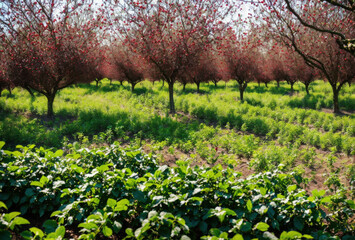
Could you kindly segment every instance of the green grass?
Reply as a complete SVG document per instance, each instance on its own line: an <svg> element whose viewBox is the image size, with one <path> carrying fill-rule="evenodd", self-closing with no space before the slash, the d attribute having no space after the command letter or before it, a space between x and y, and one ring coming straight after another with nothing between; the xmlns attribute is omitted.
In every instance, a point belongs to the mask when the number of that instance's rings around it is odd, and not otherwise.
<svg viewBox="0 0 355 240"><path fill-rule="evenodd" d="M221 163L225 165L231 164L237 166L246 161L250 169L256 172L275 169L280 164L284 164L287 171L308 171L296 166L303 164L308 169L323 169L322 161L326 161L332 153L338 159L345 159L346 165L336 165L346 178L341 181L348 185L353 177L345 174L347 165L352 164L351 156L355 154L355 106L354 86L345 85L340 95L340 105L347 114L335 115L325 108L331 108L331 90L329 84L319 81L312 83L310 90L311 95L307 96L301 83L295 84L295 93L290 97L290 87L284 82L278 89L276 84L269 84L268 88L252 83L247 87L244 103L240 102L236 82L219 83L217 88L212 84L201 84L201 93L197 95L195 85L188 85L185 92L179 84L175 84L175 98L177 113L172 116L168 114L168 97L167 84L163 88L161 83L143 82L137 85L136 90L133 94L127 84L122 86L116 81L111 85L104 79L98 88L93 84L84 84L70 87L60 91L54 102L55 119L46 119L46 99L39 95L32 99L25 90L15 89L10 97L5 91L0 101L0 139L5 141L8 149L14 149L18 145L33 144L57 149L70 147L74 144L83 146L106 145L118 141L125 145L143 147L150 151L155 151L163 162L166 154L179 155L193 162L210 164ZM316 153L311 154L305 148ZM332 172L328 166L326 172Z"/></svg>
<svg viewBox="0 0 355 240"><path fill-rule="evenodd" d="M130 92L130 86L103 80L98 88L93 84L81 84L64 89L56 96L54 103L55 119L46 118L46 98L38 94L33 98L24 90L15 88L11 97L6 90L0 100L0 141L6 141L5 150L0 151L4 169L0 169L0 174L5 174L11 184L18 184L10 179L17 174L19 182L33 184L20 172L26 171L33 177L34 185L23 187L21 191L39 190L38 195L46 193L34 186L42 186L46 179L36 175L37 168L46 171L59 166L51 162L63 156L63 171L68 171L66 164L82 166L87 173L93 174L102 165L111 164L107 151L128 152L130 156L143 155L143 151L154 157L154 170L146 176L147 186L162 174L155 163L179 167L169 169L170 173L163 176L166 182L177 172L178 178L187 173L207 179L221 171L229 176L256 174L243 181L246 192L255 185L254 180L267 185L270 172L277 172L277 178L301 178L303 182L296 187L303 195L291 194L293 198L301 197L306 201L314 188L329 189L328 193L338 203L327 204L334 212L346 205L352 204L345 198L354 199L355 166L352 159L355 153L355 87L346 85L340 95L340 105L345 114L337 115L332 114L332 96L329 84L319 81L312 83L308 97L301 83L294 84L295 93L290 96L290 87L284 82L278 89L274 83L267 88L251 82L246 91L244 102L240 102L238 88L235 82L220 82L217 88L212 84L202 84L198 95L194 85L188 85L185 92L179 84L175 84L175 99L177 114L168 115L168 88L159 83L142 82L136 86L135 92ZM38 202L23 202L27 204L37 204L33 214L49 214L66 201L77 204L84 199L91 199L88 195L78 194L79 200L70 197L70 191L54 199L45 194L43 201L55 203L50 209ZM197 236L228 236L240 234L239 230L231 228L229 234L221 227L213 224L219 218L211 216L211 222L208 230L197 229ZM105 212L107 199L102 197L95 188L90 188L92 199L99 199L100 207L85 202L85 216L94 215L97 210ZM115 176L133 183L128 172L141 174L146 166L139 161L133 161ZM304 230L292 216L293 222L284 231L295 229L304 233L323 234ZM7 206L17 211L23 211L15 208L17 197L5 198ZM330 228L340 229L339 219L326 218ZM131 204L132 210L146 206L149 211L155 210L138 201ZM257 229L258 222L253 222L254 226L248 236L261 236ZM71 222L73 212L59 217L59 221ZM118 200L136 194L131 192L133 188L129 188ZM216 192L224 190L221 178L221 184L214 186ZM20 171L12 165L30 164L29 168L24 166ZM208 167L191 170L189 164ZM219 214L215 207L203 209ZM138 231L141 226L138 220L133 229ZM282 234L282 230L272 232L279 238ZM64 231L59 224L57 229L59 236ZM126 218L137 217L133 212L129 212ZM78 174L78 168L69 170L72 174ZM77 176L67 182L79 180L83 176ZM225 207L234 210L226 199ZM75 224L86 221L83 215ZM178 213L173 212L174 220L178 221ZM123 145L127 150L113 150ZM13 233L13 229L6 229L2 232ZM97 184L104 181L100 179L90 183ZM281 190L288 194L292 192L285 188ZM46 163L34 164L35 159ZM110 231L94 234L108 235ZM180 231L180 236L190 231ZM151 234L158 230L151 227ZM2 187L11 185L2 182ZM145 187L138 182L135 186ZM194 224L188 223L189 227L194 228ZM320 230L325 231L325 227L321 225ZM111 221L106 227L112 228ZM214 196L207 200L213 202ZM167 187L162 183L162 190ZM86 228L88 235L91 230ZM151 204L155 204L153 197Z"/></svg>

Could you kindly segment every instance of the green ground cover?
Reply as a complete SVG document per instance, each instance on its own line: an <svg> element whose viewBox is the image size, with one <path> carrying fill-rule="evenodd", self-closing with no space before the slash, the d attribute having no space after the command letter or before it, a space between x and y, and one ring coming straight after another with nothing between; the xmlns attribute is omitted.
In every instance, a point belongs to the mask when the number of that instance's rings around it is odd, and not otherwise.
<svg viewBox="0 0 355 240"><path fill-rule="evenodd" d="M10 223L15 219L20 224L22 219L15 214L4 216L5 212L19 212L35 226L44 230L43 238L66 233L75 232L75 236L103 238L110 236L144 239L161 236L179 239L184 237L209 239L218 238L253 239L301 239L300 235L293 231L312 236L316 239L327 239L336 235L345 239L355 229L353 220L355 169L353 158L355 151L355 87L346 85L340 95L340 105L344 113L340 115L331 114L332 98L329 84L319 81L311 84L311 94L307 95L302 84L295 84L295 93L291 96L289 86L283 82L279 88L273 83L267 88L253 83L248 86L243 103L238 100L238 88L234 82L201 85L200 94L196 93L194 85L188 85L184 92L182 86L176 85L176 115L168 115L168 95L167 86L162 87L162 83L140 82L132 94L129 86L104 80L98 88L94 84L73 86L62 90L54 101L55 119L45 118L46 99L38 95L33 98L23 89L14 89L12 97L5 90L0 99L0 139L6 143L1 153L0 186L0 199L3 203L2 234L18 234L26 230L29 238L42 238L40 230ZM114 183L120 190L108 188ZM284 216L274 224L275 216ZM42 227L44 220L46 224L53 227ZM198 194L194 189L201 189Z"/></svg>

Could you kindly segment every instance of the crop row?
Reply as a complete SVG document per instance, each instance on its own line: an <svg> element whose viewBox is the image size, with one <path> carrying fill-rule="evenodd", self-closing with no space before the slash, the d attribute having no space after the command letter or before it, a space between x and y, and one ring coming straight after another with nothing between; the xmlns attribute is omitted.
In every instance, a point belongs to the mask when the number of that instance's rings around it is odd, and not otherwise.
<svg viewBox="0 0 355 240"><path fill-rule="evenodd" d="M341 189L333 195L327 195L325 191L314 190L310 197L301 186L305 184L301 176L294 174L284 174L278 170L250 176L246 179L242 179L239 174L228 168L224 169L219 165L212 168L197 167L191 168L185 161L177 161L178 167L158 166L153 156L144 154L139 150L129 149L124 150L116 145L107 148L70 150L65 157L61 149L55 152L42 148L26 147L18 146L18 151L1 150L0 181L0 201L0 208L5 206L16 213L5 213L1 215L0 232L8 236L26 228L15 225L29 224L21 218L12 223L20 213L40 217L44 220L50 215L53 219L45 221L44 231L34 227L20 233L25 239L44 238L49 235L64 236L63 230L78 227L81 231L76 233L80 239L93 239L100 236L139 239L231 239L251 239L256 237L266 239L299 239L303 238L326 239L351 239L355 226L349 223L353 215L354 201L346 199L345 189Z"/></svg>

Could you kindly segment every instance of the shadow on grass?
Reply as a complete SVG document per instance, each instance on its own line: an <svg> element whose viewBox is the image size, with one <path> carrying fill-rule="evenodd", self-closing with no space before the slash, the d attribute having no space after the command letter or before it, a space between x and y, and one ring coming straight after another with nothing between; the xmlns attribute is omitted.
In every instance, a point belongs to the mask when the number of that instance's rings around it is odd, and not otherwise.
<svg viewBox="0 0 355 240"><path fill-rule="evenodd" d="M89 95L94 93L96 92L101 93L105 93L118 91L123 90L127 91L131 91L131 85L126 85L128 84L122 85L115 83L114 83L110 85L109 84L101 85L100 84L97 88L95 85L87 84L81 84L76 87L78 87L83 89L87 89L87 92L86 90L85 95ZM142 87L138 86L136 86L132 94L141 95L149 93L152 94L157 94L156 92L143 86Z"/></svg>
<svg viewBox="0 0 355 240"><path fill-rule="evenodd" d="M188 141L192 134L198 130L199 124L196 120L187 124L169 117L154 116L150 117L142 117L142 115L129 113L122 111L115 113L106 113L100 110L86 111L79 112L77 118L60 115L58 112L53 120L46 119L46 117L34 114L27 116L16 114L3 110L0 110L0 140L6 142L7 149L14 150L17 145L26 145L33 144L49 148L59 148L63 147L65 137L72 142L77 141L82 136L87 136L89 141L95 144L94 139L102 143L109 142L127 137L130 139L137 137L159 141L166 141L170 143L175 143L181 141Z"/></svg>

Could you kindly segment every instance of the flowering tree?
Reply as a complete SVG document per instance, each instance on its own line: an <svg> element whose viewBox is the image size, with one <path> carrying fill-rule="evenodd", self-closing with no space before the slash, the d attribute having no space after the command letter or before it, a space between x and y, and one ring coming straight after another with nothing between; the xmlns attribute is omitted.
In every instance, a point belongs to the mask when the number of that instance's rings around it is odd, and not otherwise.
<svg viewBox="0 0 355 240"><path fill-rule="evenodd" d="M306 3L303 1L296 1L284 0L287 8L297 19L302 25L312 29L313 30L324 33L328 33L336 42L340 48L345 50L355 56L355 38L354 34L355 4L355 0L313 0ZM352 32L349 32L349 29L337 28L332 27L328 23L323 21L318 20L324 18L325 15L342 15L342 18L348 23L352 24Z"/></svg>
<svg viewBox="0 0 355 240"><path fill-rule="evenodd" d="M131 89L133 93L136 84L144 80L145 76L144 75L148 70L146 70L146 64L143 58L136 53L132 53L127 50L124 46L115 46L111 52L110 61L109 65L112 65L111 72L109 73L109 77L120 81L126 81L131 84Z"/></svg>
<svg viewBox="0 0 355 240"><path fill-rule="evenodd" d="M7 57L11 63L9 66L10 78L16 85L33 89L46 96L48 103L47 113L48 117L53 117L53 103L57 92L62 89L74 83L79 82L93 80L96 76L89 76L92 68L93 60L96 56L89 53L98 46L95 29L101 20L94 18L95 13L91 9L90 2L82 0L70 0L66 1L52 0L5 0L1 1L0 16L0 45L8 49L7 53Z"/></svg>
<svg viewBox="0 0 355 240"><path fill-rule="evenodd" d="M275 39L281 42L290 49L297 52L303 59L307 65L317 68L331 86L333 91L333 99L334 113L340 113L338 96L341 89L344 84L353 80L355 75L354 73L355 57L349 52L350 48L345 50L339 47L339 41L334 41L331 34L327 31L322 31L302 25L299 20L290 9L285 1L281 0L265 0L260 6L264 10L262 13L266 24L269 30L269 35ZM322 1L309 1L309 4L299 1L295 1L299 7L299 16L308 16L309 21L322 23L322 28L333 29L332 31L341 32L347 35L346 39L353 39L355 32L355 24L353 20L354 12L345 12L340 8L334 8L330 5L326 4Z"/></svg>
<svg viewBox="0 0 355 240"><path fill-rule="evenodd" d="M229 0L219 1L210 0L202 1L172 0L148 1L144 0L130 1L112 1L109 7L111 11L108 16L110 17L112 33L115 39L122 39L124 44L129 48L131 52L136 52L149 62L159 75L159 78L168 83L169 87L169 106L171 114L175 112L174 97L173 98L174 83L179 79L179 73L186 71L188 67L194 59L204 51L211 47L212 41L217 41L219 32L226 28L226 22L224 21L231 13L234 5L230 4Z"/></svg>
<svg viewBox="0 0 355 240"><path fill-rule="evenodd" d="M252 41L254 38L254 33L251 33L251 35L245 37L246 33L242 33L240 32L236 33L231 30L225 35L225 41L223 47L223 53L228 71L229 77L230 79L234 79L238 82L240 95L240 99L242 102L244 98L244 92L247 87L248 83L255 80L257 69L257 65L256 56L259 55L257 46Z"/></svg>
<svg viewBox="0 0 355 240"><path fill-rule="evenodd" d="M183 74L184 76L180 78L186 80L183 84L187 82L195 83L197 87L197 92L200 93L200 83L212 81L216 86L218 81L223 78L223 65L220 59L215 56L215 52L211 49L204 53L191 63L191 64Z"/></svg>

